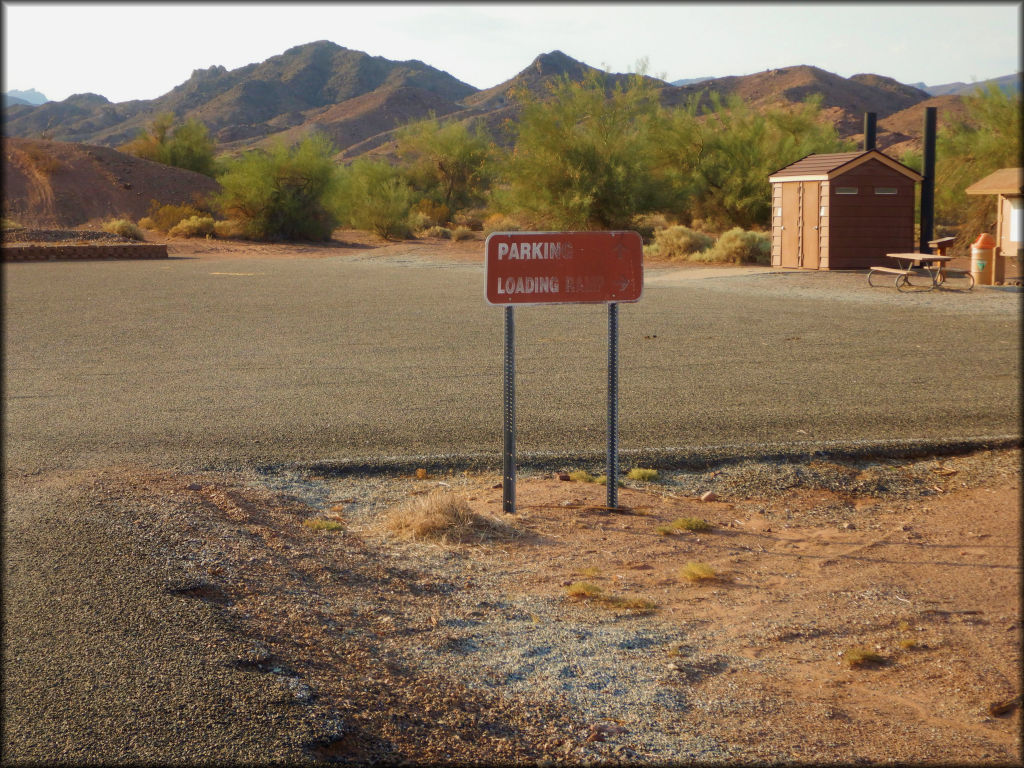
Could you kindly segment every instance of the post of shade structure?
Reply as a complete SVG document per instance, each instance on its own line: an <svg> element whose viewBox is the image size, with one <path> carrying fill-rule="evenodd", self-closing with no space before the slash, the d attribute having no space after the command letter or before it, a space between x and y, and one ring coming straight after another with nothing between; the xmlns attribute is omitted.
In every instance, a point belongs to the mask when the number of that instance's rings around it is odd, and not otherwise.
<svg viewBox="0 0 1024 768"><path fill-rule="evenodd" d="M937 110L936 107L927 107L925 111L923 137L923 161L920 208L920 227L918 252L930 254L931 250L929 243L933 239L936 147Z"/></svg>
<svg viewBox="0 0 1024 768"><path fill-rule="evenodd" d="M864 129L863 150L867 151L875 149L876 139L876 113L867 111L864 115Z"/></svg>

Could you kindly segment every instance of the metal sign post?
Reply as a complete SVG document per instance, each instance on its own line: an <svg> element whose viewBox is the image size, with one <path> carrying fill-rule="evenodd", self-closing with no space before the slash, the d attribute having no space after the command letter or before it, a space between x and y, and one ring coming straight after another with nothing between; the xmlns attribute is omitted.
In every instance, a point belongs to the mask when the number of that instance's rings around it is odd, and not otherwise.
<svg viewBox="0 0 1024 768"><path fill-rule="evenodd" d="M502 482L503 496L503 512L507 514L515 513L515 396L514 333L514 307L508 305L505 309L504 340L504 394L503 398L504 412L503 441L503 478Z"/></svg>
<svg viewBox="0 0 1024 768"><path fill-rule="evenodd" d="M515 514L515 420L514 305L602 303L608 304L608 427L606 461L607 507L618 507L618 303L639 301L643 284L642 241L638 233L631 231L608 232L494 232L485 241L485 298L489 304L505 306L504 353L503 512Z"/></svg>
<svg viewBox="0 0 1024 768"><path fill-rule="evenodd" d="M607 398L607 435L606 468L607 506L613 509L617 508L618 473L618 304L614 302L608 304L608 375Z"/></svg>

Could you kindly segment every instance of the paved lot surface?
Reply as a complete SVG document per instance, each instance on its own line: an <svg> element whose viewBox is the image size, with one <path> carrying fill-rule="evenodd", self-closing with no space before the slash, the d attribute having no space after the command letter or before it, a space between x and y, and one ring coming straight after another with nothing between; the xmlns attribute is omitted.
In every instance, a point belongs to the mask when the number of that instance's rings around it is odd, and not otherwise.
<svg viewBox="0 0 1024 768"><path fill-rule="evenodd" d="M341 256L321 259L8 264L4 266L4 424L8 465L70 468L129 459L165 464L318 463L410 456L498 457L500 451L503 310L483 302L483 266ZM1019 433L1020 289L982 289L909 295L867 286L863 275L650 269L642 301L620 307L620 426L622 452L683 457L705 450L744 451L770 445L784 447L994 437ZM605 439L606 311L602 305L516 309L519 452L601 456Z"/></svg>

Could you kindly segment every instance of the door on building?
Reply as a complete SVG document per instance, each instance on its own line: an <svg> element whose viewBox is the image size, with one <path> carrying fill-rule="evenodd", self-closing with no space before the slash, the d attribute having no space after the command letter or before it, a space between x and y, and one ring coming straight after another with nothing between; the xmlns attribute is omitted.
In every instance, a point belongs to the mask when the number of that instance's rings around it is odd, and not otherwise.
<svg viewBox="0 0 1024 768"><path fill-rule="evenodd" d="M800 266L809 269L818 269L820 261L820 182L801 182L802 189L800 217L803 224L801 236L802 240L802 257Z"/></svg>
<svg viewBox="0 0 1024 768"><path fill-rule="evenodd" d="M799 259L799 219L800 215L798 193L799 183L782 183L782 209L781 256L781 266L787 268L796 268L800 266Z"/></svg>

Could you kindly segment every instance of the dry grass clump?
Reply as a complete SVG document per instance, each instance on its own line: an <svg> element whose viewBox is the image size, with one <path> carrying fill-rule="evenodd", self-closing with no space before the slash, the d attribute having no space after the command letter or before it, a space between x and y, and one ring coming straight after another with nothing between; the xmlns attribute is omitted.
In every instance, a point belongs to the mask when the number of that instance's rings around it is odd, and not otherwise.
<svg viewBox="0 0 1024 768"><path fill-rule="evenodd" d="M168 230L167 235L171 237L212 237L215 233L215 223L213 218L209 216L191 216L182 220Z"/></svg>
<svg viewBox="0 0 1024 768"><path fill-rule="evenodd" d="M706 531L712 528L711 524L702 519L689 517L685 518L678 518L670 523L658 526L655 531L661 535L671 535L683 531Z"/></svg>
<svg viewBox="0 0 1024 768"><path fill-rule="evenodd" d="M451 232L450 236L452 240L456 242L466 240L470 240L475 238L474 232L469 227L463 226L456 226Z"/></svg>
<svg viewBox="0 0 1024 768"><path fill-rule="evenodd" d="M134 223L126 219L112 219L104 222L101 226L102 231L130 239L140 241L144 240L144 236L142 230Z"/></svg>
<svg viewBox="0 0 1024 768"><path fill-rule="evenodd" d="M632 480L647 482L656 482L659 478L659 472L655 469L648 469L636 467L629 470L627 477Z"/></svg>
<svg viewBox="0 0 1024 768"><path fill-rule="evenodd" d="M715 570L707 564L693 561L689 561L680 571L680 575L685 579L694 582L698 582L708 580L715 580L720 577Z"/></svg>
<svg viewBox="0 0 1024 768"><path fill-rule="evenodd" d="M322 518L311 518L303 521L302 525L312 530L328 532L339 531L345 529L345 524L341 521L336 519Z"/></svg>
<svg viewBox="0 0 1024 768"><path fill-rule="evenodd" d="M383 518L383 524L386 529L403 538L428 539L445 543L481 542L491 540L508 540L520 535L517 529L499 519L473 512L466 498L439 490L424 496L415 497L389 511Z"/></svg>
<svg viewBox="0 0 1024 768"><path fill-rule="evenodd" d="M589 582L583 581L576 581L566 588L567 597L577 601L590 601L610 609L621 609L644 613L651 612L657 608L657 604L644 598L609 595L605 595L601 588Z"/></svg>
<svg viewBox="0 0 1024 768"><path fill-rule="evenodd" d="M599 598L603 597L603 590L596 585L585 581L576 581L566 588L567 595L571 598L580 600L587 599Z"/></svg>
<svg viewBox="0 0 1024 768"><path fill-rule="evenodd" d="M885 663L885 657L866 648L860 647L846 649L842 654L842 661L848 668L858 668L868 666L876 666Z"/></svg>

